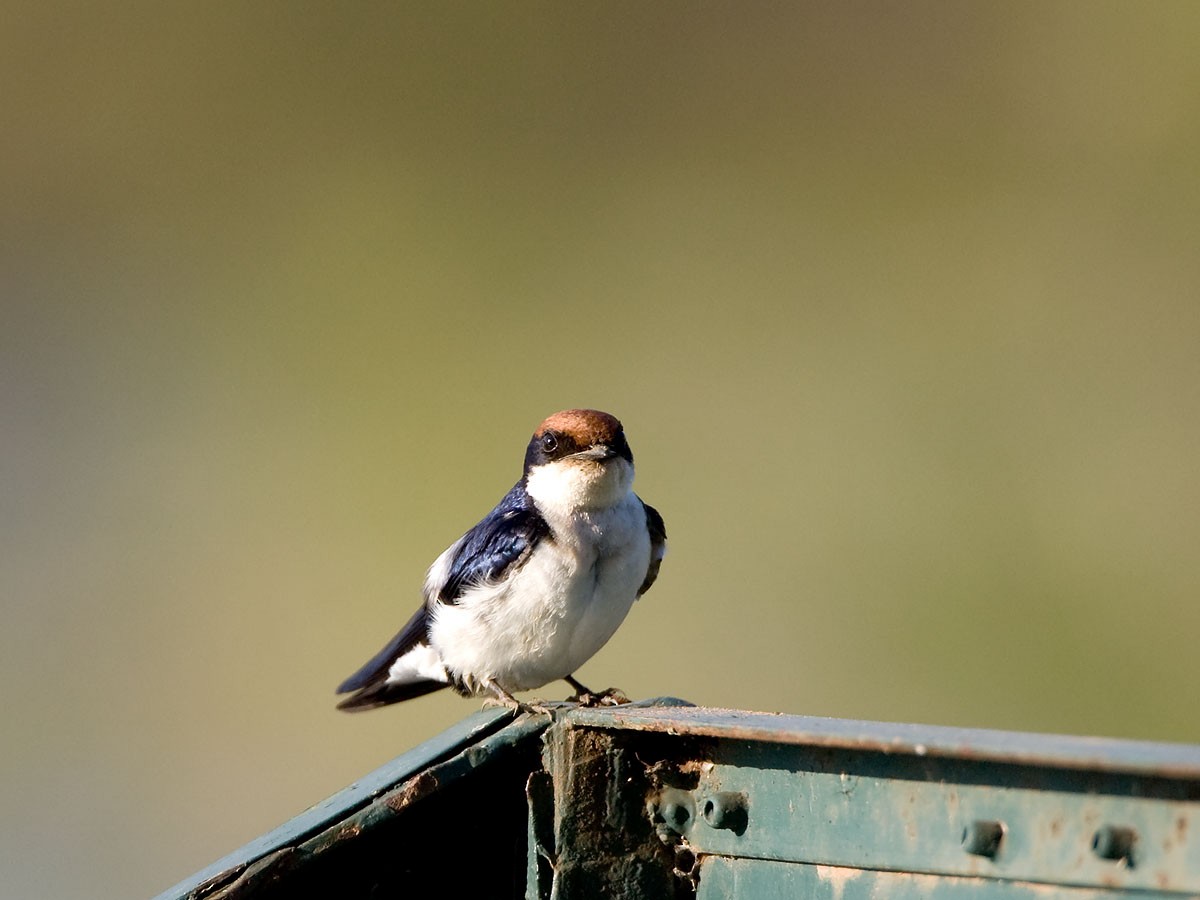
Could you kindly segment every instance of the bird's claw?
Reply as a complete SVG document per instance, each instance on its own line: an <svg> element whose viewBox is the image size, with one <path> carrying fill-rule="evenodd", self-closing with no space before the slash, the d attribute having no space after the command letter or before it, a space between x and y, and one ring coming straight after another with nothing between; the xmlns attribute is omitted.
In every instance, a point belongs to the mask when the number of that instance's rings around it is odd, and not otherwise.
<svg viewBox="0 0 1200 900"><path fill-rule="evenodd" d="M631 702L625 693L617 688L611 687L601 692L581 691L568 699L572 702L576 702L581 707L587 708L605 706L616 706L626 704Z"/></svg>
<svg viewBox="0 0 1200 900"><path fill-rule="evenodd" d="M531 715L545 715L550 717L552 721L555 717L555 707L542 700L536 700L530 703L520 703L520 710L525 713Z"/></svg>
<svg viewBox="0 0 1200 900"><path fill-rule="evenodd" d="M516 716L523 714L534 715L547 715L554 719L554 708L546 705L545 701L537 700L528 703L523 701L505 699L497 697L486 697L483 701L482 709L503 708L509 710Z"/></svg>

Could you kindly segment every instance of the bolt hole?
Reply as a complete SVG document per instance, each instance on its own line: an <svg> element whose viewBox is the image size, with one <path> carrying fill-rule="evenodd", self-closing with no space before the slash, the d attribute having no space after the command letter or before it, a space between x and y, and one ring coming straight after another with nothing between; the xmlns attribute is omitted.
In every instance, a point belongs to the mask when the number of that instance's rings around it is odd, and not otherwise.
<svg viewBox="0 0 1200 900"><path fill-rule="evenodd" d="M688 807L681 803L668 803L663 808L662 813L663 819L667 826L679 833L683 833L688 829L692 813Z"/></svg>
<svg viewBox="0 0 1200 900"><path fill-rule="evenodd" d="M1111 826L1106 825L1097 830L1092 839L1092 849L1095 854L1102 859L1124 863L1127 867L1132 868L1135 863L1134 859L1137 834L1135 830L1129 827Z"/></svg>
<svg viewBox="0 0 1200 900"><path fill-rule="evenodd" d="M964 827L961 838L961 843L965 851L973 855L994 859L998 855L1004 836L1006 828L1003 822L996 820L977 820Z"/></svg>
<svg viewBox="0 0 1200 900"><path fill-rule="evenodd" d="M713 828L729 830L740 836L746 831L748 816L746 795L741 792L722 791L716 793L705 799L700 808L704 821Z"/></svg>

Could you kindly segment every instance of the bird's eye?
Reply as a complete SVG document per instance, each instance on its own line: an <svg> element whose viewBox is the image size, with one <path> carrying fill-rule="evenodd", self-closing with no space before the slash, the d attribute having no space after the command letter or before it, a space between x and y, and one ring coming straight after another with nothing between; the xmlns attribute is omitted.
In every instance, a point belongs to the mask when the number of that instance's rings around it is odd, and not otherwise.
<svg viewBox="0 0 1200 900"><path fill-rule="evenodd" d="M547 432L541 439L541 443L543 451L548 454L553 453L558 447L558 440L555 434L551 432Z"/></svg>

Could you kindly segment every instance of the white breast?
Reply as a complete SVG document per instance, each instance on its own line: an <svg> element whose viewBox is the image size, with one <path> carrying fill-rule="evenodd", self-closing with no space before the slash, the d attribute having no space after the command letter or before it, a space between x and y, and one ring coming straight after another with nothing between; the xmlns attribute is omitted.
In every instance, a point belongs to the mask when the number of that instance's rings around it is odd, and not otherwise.
<svg viewBox="0 0 1200 900"><path fill-rule="evenodd" d="M628 613L649 565L650 545L644 508L629 489L619 501L606 509L573 512L544 510L553 534L542 540L523 565L504 582L467 591L454 606L435 606L431 641L450 673L475 685L492 678L509 692L533 689L575 672L609 640Z"/></svg>

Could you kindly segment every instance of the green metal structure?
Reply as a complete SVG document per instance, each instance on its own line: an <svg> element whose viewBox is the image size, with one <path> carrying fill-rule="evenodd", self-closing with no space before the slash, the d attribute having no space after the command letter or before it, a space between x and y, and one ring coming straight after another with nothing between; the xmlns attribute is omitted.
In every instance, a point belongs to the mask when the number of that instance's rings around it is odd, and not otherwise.
<svg viewBox="0 0 1200 900"><path fill-rule="evenodd" d="M1200 897L1200 747L789 716L699 708L663 699L625 706L585 709L563 704L550 715L518 716L500 709L480 712L173 888L157 900L332 897L364 900L406 896L544 898L821 898L826 900L1062 897L1068 900Z"/></svg>

